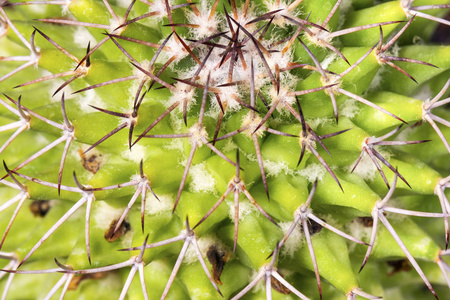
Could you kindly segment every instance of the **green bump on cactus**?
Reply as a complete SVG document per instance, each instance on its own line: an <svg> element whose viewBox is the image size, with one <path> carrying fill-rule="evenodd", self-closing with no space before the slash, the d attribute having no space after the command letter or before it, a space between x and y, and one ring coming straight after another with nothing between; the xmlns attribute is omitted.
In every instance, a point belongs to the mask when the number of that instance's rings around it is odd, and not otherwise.
<svg viewBox="0 0 450 300"><path fill-rule="evenodd" d="M0 294L2 299L270 299L444 299L450 290L450 201L450 45L436 42L449 33L450 0L244 0L240 1L142 0L1 0L0 7L0 158L4 166L0 175Z"/></svg>

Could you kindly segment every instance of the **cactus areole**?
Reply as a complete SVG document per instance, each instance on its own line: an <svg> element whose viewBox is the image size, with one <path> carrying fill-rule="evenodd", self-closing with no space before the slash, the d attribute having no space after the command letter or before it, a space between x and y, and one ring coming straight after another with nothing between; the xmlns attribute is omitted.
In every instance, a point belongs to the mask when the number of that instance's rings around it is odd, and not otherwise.
<svg viewBox="0 0 450 300"><path fill-rule="evenodd" d="M450 202L450 44L449 0L27 0L1 0L0 5L0 267L0 299L333 299L448 299L450 292Z"/></svg>

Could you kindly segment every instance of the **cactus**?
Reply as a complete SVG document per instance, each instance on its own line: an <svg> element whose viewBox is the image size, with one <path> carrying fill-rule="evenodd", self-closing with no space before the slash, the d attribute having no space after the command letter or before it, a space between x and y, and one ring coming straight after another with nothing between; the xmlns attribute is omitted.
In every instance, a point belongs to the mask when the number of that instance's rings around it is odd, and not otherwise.
<svg viewBox="0 0 450 300"><path fill-rule="evenodd" d="M450 131L450 46L439 42L438 30L448 33L448 0L406 0L386 1L358 0L170 1L58 0L28 1L4 0L0 2L0 105L0 155L3 165L0 182L0 289L1 299L241 299L357 299L418 299L445 298L450 289L449 245Z"/></svg>

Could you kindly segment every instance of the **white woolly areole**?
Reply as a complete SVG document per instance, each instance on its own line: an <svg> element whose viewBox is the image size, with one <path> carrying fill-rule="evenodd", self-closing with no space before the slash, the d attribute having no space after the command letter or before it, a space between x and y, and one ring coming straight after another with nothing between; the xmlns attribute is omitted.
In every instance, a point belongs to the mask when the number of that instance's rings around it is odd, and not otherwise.
<svg viewBox="0 0 450 300"><path fill-rule="evenodd" d="M174 133L179 133L182 131L184 124L183 120L184 119L180 118L174 114L171 114L169 115L170 119L170 125ZM178 140L177 138L176 140Z"/></svg>
<svg viewBox="0 0 450 300"><path fill-rule="evenodd" d="M134 68L133 71L133 75L138 77L134 82L148 81L149 79L149 78L145 73L141 71L137 68ZM153 70L150 70L150 62L147 60L142 60L144 61L140 62L140 67L145 70L151 73L153 73ZM135 93L136 88L133 90Z"/></svg>
<svg viewBox="0 0 450 300"><path fill-rule="evenodd" d="M140 174L136 174L132 175L130 179L132 181L137 181L135 182L140 181L141 181L141 177ZM137 189L137 186L134 187Z"/></svg>
<svg viewBox="0 0 450 300"><path fill-rule="evenodd" d="M359 102L355 100L350 98L348 98L339 106L338 110L340 115L343 116L344 116L350 119L354 118L359 112L360 110L360 108L357 103Z"/></svg>
<svg viewBox="0 0 450 300"><path fill-rule="evenodd" d="M75 74L76 75L81 77L78 78L84 78L89 73L90 69L90 68L86 66L86 62L83 62L77 69L76 67L78 63L74 61L72 64Z"/></svg>
<svg viewBox="0 0 450 300"><path fill-rule="evenodd" d="M311 152L309 148L310 147L317 149L316 141L312 135L313 134L307 134L305 137L302 132L300 132L298 140L300 148L301 146L302 148L303 142L307 145L306 151L309 152Z"/></svg>
<svg viewBox="0 0 450 300"><path fill-rule="evenodd" d="M362 157L359 162L358 166L355 168L353 172L358 175L365 180L372 180L376 177L377 169L370 157L366 152L364 152ZM354 164L351 164L349 167L349 171L353 170Z"/></svg>
<svg viewBox="0 0 450 300"><path fill-rule="evenodd" d="M196 82L202 85L206 85L208 74L210 74L210 82L209 86L216 86L214 87L220 90L218 94L225 108L233 110L237 110L241 108L240 104L233 97L242 97L236 84L232 86L218 87L218 85L229 83L228 78L228 73L229 69L228 66L229 60L219 67L219 62L223 59L220 55L222 49L214 49L205 63L201 71L197 76ZM243 71L238 59L238 62L234 64L233 75L233 81L237 81L242 80L241 75ZM181 72L180 77L185 78L192 78L198 70L198 65L196 65L185 72ZM216 99L211 99L210 103L214 111L219 111L220 107ZM203 48L198 55L199 59L203 61L206 57L207 53L206 48ZM221 39L219 43L227 44L228 40ZM248 82L249 78L246 82Z"/></svg>
<svg viewBox="0 0 450 300"><path fill-rule="evenodd" d="M214 49L203 67L202 72L198 73L197 82L200 84L205 85L209 73L210 75L210 86L215 86L219 91L219 96L222 102L226 102L227 109L236 110L241 108L240 104L234 99L236 97L241 98L242 92L246 93L250 92L247 85L239 85L217 87L220 85L229 83L229 69L230 63L233 63L232 81L250 82L250 62L246 60L247 67L244 71L241 60L234 61L231 59L224 61L223 65L219 67L219 64L222 60L222 49ZM190 78L194 76L198 69L198 66L194 66L181 76L184 78ZM266 77L260 79L255 74L255 89L258 90L262 83L267 81ZM205 58L209 49L202 48L198 56L202 62ZM255 73L258 74L265 71L257 67L259 64L256 59L254 62ZM220 109L216 100L210 101L215 108L216 109ZM221 38L219 43L228 44L228 40ZM248 47L247 43L243 48L244 53Z"/></svg>
<svg viewBox="0 0 450 300"><path fill-rule="evenodd" d="M153 215L163 213L168 211L172 211L174 203L173 198L171 194L157 195L158 199L155 198L153 194L149 191L147 193L147 197L145 207L145 211L148 213Z"/></svg>
<svg viewBox="0 0 450 300"><path fill-rule="evenodd" d="M357 167L355 168L354 173L358 175L365 180L372 180L376 177L377 170L370 157L365 153L364 153L362 158L359 163ZM350 172L353 168L354 164L353 163L349 168Z"/></svg>
<svg viewBox="0 0 450 300"><path fill-rule="evenodd" d="M223 145L222 150L223 153L225 153L233 151L237 149L238 148L237 144L234 143L232 139L227 139L225 145Z"/></svg>
<svg viewBox="0 0 450 300"><path fill-rule="evenodd" d="M210 72L210 81L215 85L221 84L226 82L228 71L228 69L223 67L219 68L219 63L222 58L220 55L222 53L221 49L214 49L211 53L209 57L206 61L201 71L197 76L197 82L203 85L205 85L207 77ZM192 78L198 70L199 66L196 64L184 73L182 71L179 75L183 78ZM209 51L209 49L205 47L198 47L198 57L203 63ZM228 41L222 38L218 42L225 45Z"/></svg>
<svg viewBox="0 0 450 300"><path fill-rule="evenodd" d="M178 62L189 54L182 44L177 40L179 39L173 36L167 41L167 42L165 46L165 51L162 53L165 53L165 57L161 57L167 61L170 57L175 57L174 62L174 63ZM175 65L175 64L171 64L169 67L173 69ZM164 40L160 40L160 44L162 44ZM180 36L183 40L184 42L184 38Z"/></svg>
<svg viewBox="0 0 450 300"><path fill-rule="evenodd" d="M164 148L170 150L177 150L181 152L185 151L184 150L184 146L183 141L182 139L171 139L169 143L163 145Z"/></svg>
<svg viewBox="0 0 450 300"><path fill-rule="evenodd" d="M149 268L153 268L155 270L159 270L163 271L164 270L166 272L170 272L171 270L168 265L167 261L162 259L158 260L154 260L152 261L148 264L146 264L152 266Z"/></svg>
<svg viewBox="0 0 450 300"><path fill-rule="evenodd" d="M229 111L236 111L240 109L241 108L241 104L237 101L236 102L235 98L240 98L241 96L240 94L237 86L229 86L225 87L221 87L220 90L219 96L223 104L221 105L226 105L226 110ZM220 109L220 107L216 100L212 103L216 103L217 108Z"/></svg>
<svg viewBox="0 0 450 300"><path fill-rule="evenodd" d="M327 44L330 44L332 39L330 36L329 32L327 32L318 28L314 27L309 27L309 30L313 33L311 34L307 33L306 35L308 40L313 44L320 47L325 48Z"/></svg>
<svg viewBox="0 0 450 300"><path fill-rule="evenodd" d="M211 235L206 235L208 236L203 236L197 239L197 242L199 246L201 252L204 259L206 258L206 254L208 250L212 245L216 246L220 250L224 250L225 246L222 244L220 242L215 236ZM188 264L190 264L194 263L198 261L198 257L194 247L190 246L187 251L185 257L183 261Z"/></svg>
<svg viewBox="0 0 450 300"><path fill-rule="evenodd" d="M289 168L287 162L281 160L276 162L274 161L268 160L264 160L264 168L266 171L266 176L269 177L275 177L282 173L286 175L291 174L289 175L294 174L294 170L290 169Z"/></svg>
<svg viewBox="0 0 450 300"><path fill-rule="evenodd" d="M201 2L196 4L196 6L200 13L201 14L197 16L192 10L186 11L186 16L188 23L193 24L199 25L199 27L190 29L192 36L196 38L196 39L200 39L205 37L210 36L218 32L219 32L219 26L223 21L223 17L216 12L212 16L210 20L209 18L211 10L211 6L208 1L202 0Z"/></svg>
<svg viewBox="0 0 450 300"><path fill-rule="evenodd" d="M122 247L127 248L127 247L131 247L133 239L133 234L132 230L130 230L126 232L125 235L122 236L121 241Z"/></svg>
<svg viewBox="0 0 450 300"><path fill-rule="evenodd" d="M302 232L300 228L301 227L297 225L294 229L289 237L286 241L281 249L281 255L285 256L289 256L292 257L295 252L302 247L302 246L304 242L302 238ZM280 226L283 233L286 235L291 226L292 226L293 222L282 222L278 224Z"/></svg>
<svg viewBox="0 0 450 300"><path fill-rule="evenodd" d="M252 138L252 134L253 134L260 123L261 123L262 119L260 116L255 114L255 112L251 111L245 115L242 119L242 128L246 128L243 132L247 137ZM256 134L258 137L262 137L264 135L264 131L266 127L263 125L257 130Z"/></svg>
<svg viewBox="0 0 450 300"><path fill-rule="evenodd" d="M208 108L205 112L204 116L207 117L217 120L218 120L221 112L221 110L215 98L214 97L210 97L209 107Z"/></svg>
<svg viewBox="0 0 450 300"><path fill-rule="evenodd" d="M319 163L314 163L316 164L311 164L305 167L304 169L300 170L299 174L305 178L310 182L314 182L316 179L321 181L326 172L326 169Z"/></svg>
<svg viewBox="0 0 450 300"><path fill-rule="evenodd" d="M283 104L284 103L291 106L291 105L295 103L295 97L293 96L288 96L287 94L290 90L284 86L280 86L280 89L278 94L276 88L277 87L272 86L269 91L269 95L271 99L271 104L278 100L280 102L276 108L278 112L282 113L287 111Z"/></svg>
<svg viewBox="0 0 450 300"><path fill-rule="evenodd" d="M89 42L93 45L96 41L96 40L85 27L79 26L77 26L74 34L72 38L73 41L78 48L86 48Z"/></svg>
<svg viewBox="0 0 450 300"><path fill-rule="evenodd" d="M324 86L333 84L335 85L323 91L328 95L330 94L330 93L329 89L335 95L336 95L340 94L339 89L341 86L342 82L341 78L342 79L339 75L327 74L325 72L325 77L323 76L319 77L323 87Z"/></svg>
<svg viewBox="0 0 450 300"><path fill-rule="evenodd" d="M322 126L326 124L330 124L334 123L334 119L328 118L315 118L313 119L307 119L307 124L315 131L320 126Z"/></svg>
<svg viewBox="0 0 450 300"><path fill-rule="evenodd" d="M266 85L270 83L270 78L268 75L267 70L254 44L250 41L242 48L244 52L244 57L253 57L254 73L254 82L255 90L258 91ZM250 86L248 83L251 81L251 66L250 68L251 61L246 61L247 67L245 70L240 59L239 58L235 64L235 70L233 74L233 80L239 80L248 84L241 86L240 85L240 89L243 89L246 93L250 93ZM267 62L270 66L271 62L270 57L264 55ZM284 76L286 72L281 72L281 79L284 83ZM273 73L274 68L275 68L273 63L271 68ZM280 68L284 68L281 65ZM266 47L268 46L264 45Z"/></svg>
<svg viewBox="0 0 450 300"><path fill-rule="evenodd" d="M271 47L272 50L277 50L277 52L274 52L270 53L270 57L267 61L269 66L272 71L275 70L275 66L278 65L280 69L287 68L293 60L293 52L290 50L284 53L282 53L283 47L285 45L278 45L275 47ZM281 72L282 76L289 73L290 72Z"/></svg>
<svg viewBox="0 0 450 300"><path fill-rule="evenodd" d="M48 97L52 103L61 102L61 98L59 97L53 97L51 96L64 82L64 80L60 79L55 79L57 80L52 80L47 83L49 85L48 92L49 93L50 97ZM62 91L65 93L65 98L66 100L72 98L71 96L74 92L70 85L66 85ZM47 73L47 71L44 72ZM50 75L50 73L47 74Z"/></svg>
<svg viewBox="0 0 450 300"><path fill-rule="evenodd" d="M288 175L298 175L300 171L298 170L290 169L286 161L280 159L280 160L276 161L268 160L263 160L264 168L267 177L272 177L277 176L283 173L283 174ZM254 154L247 154L246 157L251 161L257 162L257 156Z"/></svg>
<svg viewBox="0 0 450 300"><path fill-rule="evenodd" d="M367 90L367 92L368 92L380 89L381 86L384 80L384 76L387 70L387 68L383 67L381 67L377 72L371 82Z"/></svg>
<svg viewBox="0 0 450 300"><path fill-rule="evenodd" d="M77 98L77 102L81 111L86 114L91 113L95 111L90 105L100 107L105 107L106 105L102 100L102 98L98 96L94 89L88 90L82 93L84 97L79 97Z"/></svg>
<svg viewBox="0 0 450 300"><path fill-rule="evenodd" d="M334 62L338 57L338 55L336 53L332 52L331 54L325 57L325 58L320 64L324 70L328 68L330 64Z"/></svg>
<svg viewBox="0 0 450 300"><path fill-rule="evenodd" d="M242 49L245 57L252 57L253 59L254 70L255 78L255 89L258 90L264 85L270 82L270 78L268 74L267 70L261 58L258 50L254 43L251 40L245 44L245 45ZM239 58L234 64L233 80L241 80L248 83L250 82L251 74L250 62L248 59L246 62L247 67L245 70L243 67L242 62ZM267 63L270 65L270 57L268 57L263 53ZM273 74L274 65L276 65L272 63L273 67L271 68ZM226 67L228 68L229 60ZM267 48L267 44L263 46Z"/></svg>
<svg viewBox="0 0 450 300"><path fill-rule="evenodd" d="M126 22L122 17L118 17L118 19L112 18L110 20L110 32L113 34L120 35L126 28L126 26L120 27L120 26ZM121 28L118 28L119 27Z"/></svg>
<svg viewBox="0 0 450 300"><path fill-rule="evenodd" d="M137 80L131 80L130 85L127 91L127 94L131 96L127 98L127 103L126 107L134 107L134 99L136 95L136 92L139 88L141 82ZM142 71L141 74L143 74ZM148 76L147 79L149 78Z"/></svg>
<svg viewBox="0 0 450 300"><path fill-rule="evenodd" d="M109 205L104 201L95 201L95 210L93 210L93 217L95 221L96 227L100 228L101 230L105 230L105 231L109 229L111 224L114 220L118 220L121 216L123 212L123 208L115 208Z"/></svg>
<svg viewBox="0 0 450 300"><path fill-rule="evenodd" d="M251 202L243 200L245 201L239 201L239 221L242 221L245 217L253 212L257 211L256 207L251 203ZM229 217L233 222L234 224L235 216L235 212L234 201L226 201L229 207Z"/></svg>
<svg viewBox="0 0 450 300"><path fill-rule="evenodd" d="M295 90L298 82L300 78L288 71L283 71L283 69L289 69L294 61L292 47L286 52L283 55L283 45L278 45L275 47L270 46L272 50L278 50L275 52L270 53L270 58L267 59L267 62L274 76L275 76L274 70L276 70L276 64L280 69L280 86L293 90ZM266 74L267 72L264 66L264 70L261 70L267 80L269 79ZM268 43L270 45L277 42L277 39L272 39L274 40ZM262 83L261 79L258 80Z"/></svg>
<svg viewBox="0 0 450 300"><path fill-rule="evenodd" d="M365 180L369 180L370 181L374 180L375 176L377 176L378 171L372 160L369 155L365 152L364 152L363 156L358 165L355 169L353 173L357 174L358 175ZM384 151L378 147L376 147L377 152L379 152L385 159L389 161L391 154L390 152ZM349 166L349 171L351 171L354 165L355 164L353 164Z"/></svg>
<svg viewBox="0 0 450 300"><path fill-rule="evenodd" d="M366 227L362 224L356 220L353 220L353 221L346 225L346 232L350 235L360 240L362 240L369 241L372 231L372 226L368 227ZM357 244L358 243L349 243L349 250L350 252L354 250Z"/></svg>
<svg viewBox="0 0 450 300"><path fill-rule="evenodd" d="M159 12L159 14L154 16L152 16L152 19L158 20L162 20L166 15L167 17L165 0L155 0L151 2L154 4L150 6L149 7L149 12ZM172 6L171 1L169 0L169 5ZM121 0L123 1L125 0Z"/></svg>
<svg viewBox="0 0 450 300"><path fill-rule="evenodd" d="M204 127L199 124L196 124L189 128L189 132L191 135L189 139L192 146L193 145L195 144L199 147L203 146L205 139L208 140L208 134L205 127Z"/></svg>
<svg viewBox="0 0 450 300"><path fill-rule="evenodd" d="M272 1L266 1L265 4L267 6L267 10L268 12L272 11L281 10L273 15L274 18L272 22L274 24L281 27L284 27L292 23L282 16L287 16L293 18L297 17L299 10L297 9L288 9L291 4L295 2L296 1L288 1L289 3L285 1L279 1L279 3L275 3L278 1L276 1L270 0Z"/></svg>
<svg viewBox="0 0 450 300"><path fill-rule="evenodd" d="M170 107L173 104L177 102L181 102L180 103L176 109L179 113L183 111L183 102L185 102L186 100L187 106L186 104L186 109L188 112L192 105L196 103L195 94L195 88L190 85L186 84L182 82L177 82L175 85L176 90L169 99L166 103L166 107Z"/></svg>
<svg viewBox="0 0 450 300"><path fill-rule="evenodd" d="M257 28L257 23L247 24L249 22L258 16L255 13L255 7L251 4L250 4L247 11L245 17L242 9L244 8L242 7L237 8L237 17L236 19L232 10L228 10L228 14L229 14L231 18L233 18L243 27L250 33L256 30ZM237 31L238 26L232 21L231 20L231 25L235 32ZM240 40L248 36L241 29Z"/></svg>
<svg viewBox="0 0 450 300"><path fill-rule="evenodd" d="M201 192L214 192L216 182L211 173L209 173L204 162L190 167L189 174L191 176L192 180L189 186L189 191L196 193Z"/></svg>
<svg viewBox="0 0 450 300"><path fill-rule="evenodd" d="M122 125L124 123L126 123L128 127L131 125L133 119L134 120L136 121L136 118L132 118L130 115L130 117L126 118L118 117L116 117L117 125L118 127ZM129 114L131 115L131 112L126 108L122 107L121 109L121 113ZM128 99L129 102L132 99ZM125 144L128 145L128 143Z"/></svg>
<svg viewBox="0 0 450 300"><path fill-rule="evenodd" d="M375 49L375 54L378 64L383 65L385 64L383 60L385 56L393 56L397 57L399 56L400 46L399 47L397 43L394 43L389 49L382 53L377 49Z"/></svg>
<svg viewBox="0 0 450 300"><path fill-rule="evenodd" d="M135 163L140 163L141 160L145 159L146 155L146 149L144 146L137 144L130 149L128 149L122 152L121 155L124 158L130 161L137 162ZM127 148L128 146L128 141L126 144Z"/></svg>

